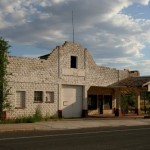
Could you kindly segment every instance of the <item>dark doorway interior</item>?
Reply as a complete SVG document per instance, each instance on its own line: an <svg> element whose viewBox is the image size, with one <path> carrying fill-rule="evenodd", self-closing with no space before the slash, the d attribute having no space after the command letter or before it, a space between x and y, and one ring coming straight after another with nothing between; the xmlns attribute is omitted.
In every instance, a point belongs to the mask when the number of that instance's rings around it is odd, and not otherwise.
<svg viewBox="0 0 150 150"><path fill-rule="evenodd" d="M103 114L103 95L98 95L98 103L99 113L102 114Z"/></svg>
<svg viewBox="0 0 150 150"><path fill-rule="evenodd" d="M97 95L89 95L88 98L88 108L89 110L93 110L97 109Z"/></svg>
<svg viewBox="0 0 150 150"><path fill-rule="evenodd" d="M112 109L112 95L88 95L88 110L98 110L99 114L103 114L104 112L104 110L108 110Z"/></svg>

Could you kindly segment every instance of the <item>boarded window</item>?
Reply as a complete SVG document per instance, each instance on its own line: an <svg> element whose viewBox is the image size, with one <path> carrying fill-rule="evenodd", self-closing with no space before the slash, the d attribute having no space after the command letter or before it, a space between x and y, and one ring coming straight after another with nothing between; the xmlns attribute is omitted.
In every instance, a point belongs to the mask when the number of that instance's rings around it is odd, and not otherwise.
<svg viewBox="0 0 150 150"><path fill-rule="evenodd" d="M54 92L47 91L46 94L46 102L54 103Z"/></svg>
<svg viewBox="0 0 150 150"><path fill-rule="evenodd" d="M24 108L25 106L25 91L16 91L16 97L15 108Z"/></svg>
<svg viewBox="0 0 150 150"><path fill-rule="evenodd" d="M34 91L34 102L43 102L43 92L41 91Z"/></svg>
<svg viewBox="0 0 150 150"><path fill-rule="evenodd" d="M77 68L77 56L71 56L71 68Z"/></svg>

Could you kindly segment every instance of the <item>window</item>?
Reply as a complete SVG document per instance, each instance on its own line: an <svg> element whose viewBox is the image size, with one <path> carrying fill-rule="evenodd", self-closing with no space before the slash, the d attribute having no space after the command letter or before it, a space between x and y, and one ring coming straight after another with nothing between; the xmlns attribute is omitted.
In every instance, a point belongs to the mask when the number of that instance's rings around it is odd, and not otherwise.
<svg viewBox="0 0 150 150"><path fill-rule="evenodd" d="M15 108L25 108L25 91L16 91L16 95Z"/></svg>
<svg viewBox="0 0 150 150"><path fill-rule="evenodd" d="M47 91L46 94L46 102L49 103L54 103L54 92Z"/></svg>
<svg viewBox="0 0 150 150"><path fill-rule="evenodd" d="M105 110L112 109L112 96L110 95L104 95L104 108Z"/></svg>
<svg viewBox="0 0 150 150"><path fill-rule="evenodd" d="M34 102L42 102L43 100L43 92L41 91L34 91Z"/></svg>
<svg viewBox="0 0 150 150"><path fill-rule="evenodd" d="M71 56L71 68L77 68L77 56Z"/></svg>

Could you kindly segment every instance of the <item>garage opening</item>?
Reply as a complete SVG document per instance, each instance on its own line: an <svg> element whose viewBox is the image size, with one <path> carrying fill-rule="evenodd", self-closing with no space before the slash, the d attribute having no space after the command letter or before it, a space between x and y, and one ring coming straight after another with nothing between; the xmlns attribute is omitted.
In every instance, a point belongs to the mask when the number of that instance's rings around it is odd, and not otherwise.
<svg viewBox="0 0 150 150"><path fill-rule="evenodd" d="M82 110L83 94L83 87L81 86L64 85L63 85L62 88L61 96L62 106L62 117L66 118L70 118L81 117L82 115Z"/></svg>

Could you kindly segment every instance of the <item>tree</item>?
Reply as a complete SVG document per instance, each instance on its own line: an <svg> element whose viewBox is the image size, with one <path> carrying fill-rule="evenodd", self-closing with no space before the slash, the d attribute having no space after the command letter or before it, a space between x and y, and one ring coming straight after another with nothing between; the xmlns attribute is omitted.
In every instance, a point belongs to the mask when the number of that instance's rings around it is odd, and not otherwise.
<svg viewBox="0 0 150 150"><path fill-rule="evenodd" d="M7 98L9 94L9 91L7 82L7 78L6 76L8 75L7 70L8 60L7 53L8 55L8 50L10 47L11 46L7 43L9 42L7 41L1 37L0 38L0 120L2 120L2 116L4 108L6 108L10 107L10 103L9 103Z"/></svg>
<svg viewBox="0 0 150 150"><path fill-rule="evenodd" d="M135 93L130 93L128 94L122 95L122 99L121 103L122 101L121 105L122 109L123 112L121 113L128 113L129 106L130 107L135 107L136 103L135 100L136 98Z"/></svg>

